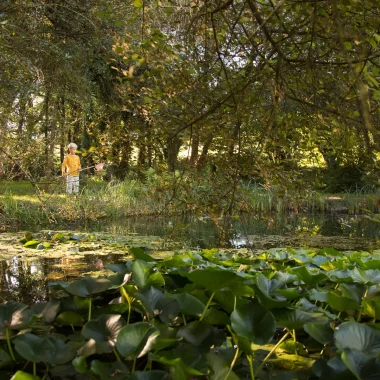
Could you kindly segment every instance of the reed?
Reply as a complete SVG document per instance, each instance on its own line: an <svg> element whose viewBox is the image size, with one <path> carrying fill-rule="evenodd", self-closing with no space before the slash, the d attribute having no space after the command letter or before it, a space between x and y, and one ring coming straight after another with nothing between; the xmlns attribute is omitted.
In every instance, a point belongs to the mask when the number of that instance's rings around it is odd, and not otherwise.
<svg viewBox="0 0 380 380"><path fill-rule="evenodd" d="M64 185L41 193L45 208L59 223L95 221L101 219L109 219L114 220L125 217L143 215L159 215L185 213L209 214L221 213L232 205L232 212L261 213L331 213L366 214L379 212L378 202L380 195L379 189L357 189L352 193L331 194L315 191L294 194L284 192L274 187L268 188L256 183L238 183L234 193L228 187L227 183L203 178L197 182L191 176L169 175L161 177L150 171L146 175L145 180L131 179L107 182L89 180L82 188L79 196L66 196ZM48 219L31 185L25 182L0 182L0 224L5 225L41 226L48 224ZM234 202L231 204L231 194L234 194Z"/></svg>

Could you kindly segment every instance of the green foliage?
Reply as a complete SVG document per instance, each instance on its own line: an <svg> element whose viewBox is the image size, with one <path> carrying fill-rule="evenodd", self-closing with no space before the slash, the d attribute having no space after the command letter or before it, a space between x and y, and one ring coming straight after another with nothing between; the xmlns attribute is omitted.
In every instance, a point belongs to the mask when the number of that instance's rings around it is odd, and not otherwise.
<svg viewBox="0 0 380 380"><path fill-rule="evenodd" d="M213 0L206 8L200 3L185 4L180 1L111 1L67 0L64 6L55 0L48 4L41 0L33 2L3 0L0 9L0 64L3 73L0 79L1 175L11 179L47 177L49 183L58 171L68 139L75 139L80 146L83 163L107 160L106 181L116 179L141 180L149 187L155 187L156 212L172 205L215 212L231 212L237 202L244 206L247 198L260 210L292 203L293 195L327 187L332 191L353 191L366 186L376 186L380 141L378 123L380 91L377 59L380 47L376 3L349 0L342 2L272 2L268 0L221 4ZM241 178L271 190L246 195L236 187ZM143 193L143 186L129 184L128 189L116 185L112 192L120 194ZM23 212L9 199L5 208L18 216ZM140 205L129 198L122 203L141 211Z"/></svg>
<svg viewBox="0 0 380 380"><path fill-rule="evenodd" d="M61 289L50 302L30 306L8 302L0 305L0 367L16 378L35 378L47 373L57 378L77 373L96 379L166 379L172 376L179 379L209 377L213 379L237 379L244 374L266 378L274 370L278 375L298 377L371 378L379 372L380 333L377 324L378 319L377 302L380 280L379 269L373 264L368 270L368 262L377 263L380 259L377 254L370 257L366 252L351 252L344 254L332 249L311 250L277 249L250 256L208 250L198 253L177 254L164 260L157 259L139 250L134 250L140 257L128 261L125 265L109 266L116 274L100 279L85 278L69 284L61 282L55 289ZM326 262L345 263L330 269ZM149 262L141 260L143 253ZM33 365L33 375L27 361ZM189 257L193 265L189 270Z"/></svg>

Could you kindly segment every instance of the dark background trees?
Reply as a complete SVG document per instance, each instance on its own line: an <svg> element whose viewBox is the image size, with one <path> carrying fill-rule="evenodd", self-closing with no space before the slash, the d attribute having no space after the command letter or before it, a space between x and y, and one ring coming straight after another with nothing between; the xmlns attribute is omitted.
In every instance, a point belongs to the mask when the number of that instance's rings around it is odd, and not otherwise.
<svg viewBox="0 0 380 380"><path fill-rule="evenodd" d="M208 167L222 173L232 184L239 178L249 178L287 187L299 182L310 182L310 170L317 176L312 186L327 187L332 191L347 190L353 186L375 183L380 140L379 115L379 10L374 1L277 1L183 1L79 1L5 0L0 6L0 113L1 145L23 161L36 176L52 176L57 173L67 142L73 140L79 144L83 152L90 150L89 160L106 160L109 167L108 175L121 179L133 172L140 173L151 166L159 172L181 170L200 172Z"/></svg>

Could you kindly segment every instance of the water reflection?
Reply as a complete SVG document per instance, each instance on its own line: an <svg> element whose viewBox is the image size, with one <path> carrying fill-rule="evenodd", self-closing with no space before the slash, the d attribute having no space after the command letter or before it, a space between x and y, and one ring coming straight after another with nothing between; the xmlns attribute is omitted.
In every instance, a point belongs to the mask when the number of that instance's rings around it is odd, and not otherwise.
<svg viewBox="0 0 380 380"><path fill-rule="evenodd" d="M248 247L254 249L262 249L287 246L300 247L332 247L342 250L368 250L380 248L380 231L379 224L367 219L351 216L309 215L292 214L294 215L257 215L238 218L213 219L205 217L196 217L167 218L149 217L129 218L113 223L104 221L86 228L87 232L107 232L116 235L139 234L144 242L144 236L158 236L169 241L173 240L179 242L182 248L239 247ZM49 283L56 281L70 281L85 273L103 270L105 263L118 263L122 256L114 254L100 256L96 254L87 254L80 258L32 258L28 260L22 259L16 256L9 260L0 261L0 301L11 300L28 303L47 300L49 296ZM79 226L71 226L77 230L84 230Z"/></svg>
<svg viewBox="0 0 380 380"><path fill-rule="evenodd" d="M49 284L56 281L71 281L79 277L84 273L102 270L107 263L116 263L120 261L120 255L115 255L111 254L107 256L87 255L80 259L72 259L67 257L58 259L37 258L29 261L21 260L16 257L9 260L0 261L0 303L8 300L12 300L29 304L40 301L46 301L49 297Z"/></svg>
<svg viewBox="0 0 380 380"><path fill-rule="evenodd" d="M289 241L289 237L318 236L356 238L362 238L372 240L380 239L380 224L367 219L356 216L312 215L290 214L277 214L275 215L265 215L243 216L239 218L232 218L212 219L208 217L194 217L160 218L156 217L132 218L125 219L121 222L95 225L89 226L90 230L108 231L115 234L136 233L143 236L155 235L181 241L184 246L206 248L212 247L243 246L242 238L249 244L249 236L261 236L264 242L266 236L274 236L283 237L284 243ZM363 249L367 245L363 242Z"/></svg>

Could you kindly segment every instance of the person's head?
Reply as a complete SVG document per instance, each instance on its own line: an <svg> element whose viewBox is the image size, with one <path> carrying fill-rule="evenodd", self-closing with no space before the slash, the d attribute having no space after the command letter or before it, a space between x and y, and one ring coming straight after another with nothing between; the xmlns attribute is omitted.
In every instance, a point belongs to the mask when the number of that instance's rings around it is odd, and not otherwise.
<svg viewBox="0 0 380 380"><path fill-rule="evenodd" d="M74 143L70 143L68 146L68 154L75 154L75 153L77 149L77 145Z"/></svg>

